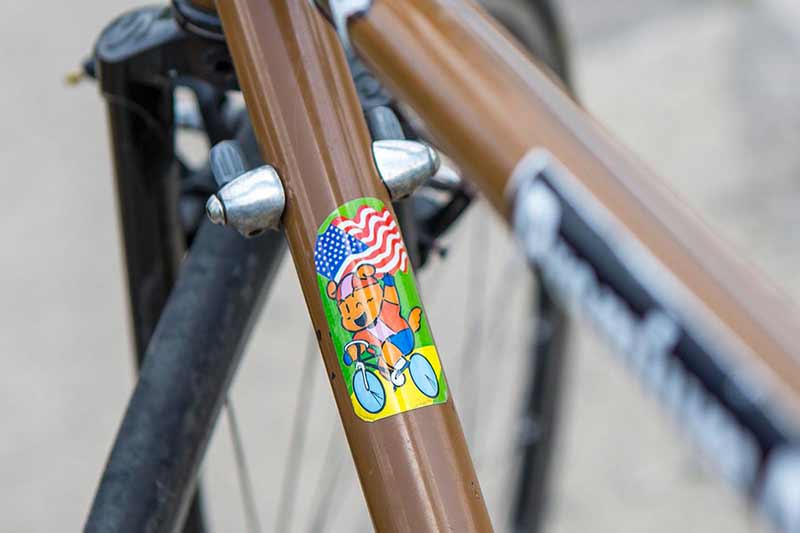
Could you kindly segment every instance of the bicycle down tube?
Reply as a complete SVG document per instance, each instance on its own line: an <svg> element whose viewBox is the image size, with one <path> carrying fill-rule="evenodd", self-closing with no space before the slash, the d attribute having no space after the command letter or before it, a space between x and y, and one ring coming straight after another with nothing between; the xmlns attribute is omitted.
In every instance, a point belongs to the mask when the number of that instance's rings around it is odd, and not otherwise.
<svg viewBox="0 0 800 533"><path fill-rule="evenodd" d="M539 266L546 282L565 305L589 319L690 433L722 474L755 500L780 530L800 531L798 419L800 412L800 349L796 340L800 325L798 314L698 222L643 165L616 143L527 58L524 52L471 0L373 0L349 17L349 42L386 87L420 116L436 143L474 180L497 210L514 226L530 260ZM329 14L334 2L317 2Z"/></svg>
<svg viewBox="0 0 800 533"><path fill-rule="evenodd" d="M283 182L287 200L282 222L323 356L335 398L375 528L380 531L491 531L487 511L424 313L419 303L409 262L398 236L390 200L374 166L370 139L342 48L331 26L310 2L293 0L219 0L217 6L247 105L265 160L275 167ZM360 228L365 230L361 240L349 238L341 228ZM373 323L373 297L383 300L379 321ZM383 353L377 362L370 345L382 345ZM377 323L393 325L389 328L365 327ZM351 257L341 252L344 248L357 254ZM365 297L360 302L354 299L357 293Z"/></svg>

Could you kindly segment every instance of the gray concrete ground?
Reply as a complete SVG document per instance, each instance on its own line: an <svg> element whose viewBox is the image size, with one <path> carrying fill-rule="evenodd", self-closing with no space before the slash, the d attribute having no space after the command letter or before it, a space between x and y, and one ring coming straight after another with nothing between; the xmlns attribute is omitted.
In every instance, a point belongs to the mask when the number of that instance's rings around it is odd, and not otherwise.
<svg viewBox="0 0 800 533"><path fill-rule="evenodd" d="M5 431L0 446L0 532L74 531L80 528L132 384L126 307L102 104L93 88L65 89L60 79L88 50L99 29L112 16L141 2L115 0L102 2L52 3L44 16L41 4L14 1L4 8L0 38L7 62L0 91L4 119L0 128L0 159L4 168L4 207L0 214L0 302L0 411ZM668 179L671 186L705 216L714 229L771 276L788 296L800 298L796 267L799 253L800 191L800 9L793 0L563 0L563 7L574 44L576 81L583 103L609 128ZM578 335L571 364L564 431L559 447L554 504L550 517L552 531L757 531L761 527L734 495L708 474L693 452L591 334ZM369 530L347 451L322 377L300 373L309 330L294 274L286 264L256 330L232 393L244 434L265 530L273 529L298 382L303 379L312 396L303 468L296 472L300 489L295 499L294 530L312 530L323 521L332 530ZM422 290L462 416L471 417L470 395L458 392L465 382L489 386L482 374L460 369L465 330L484 322L452 311L464 307L463 267L485 241L494 256L482 266L492 272L522 272L509 250L504 232L496 223L481 241L474 241L483 228L473 213L449 238L454 253L445 266L422 275ZM510 420L488 414L497 396L487 392L469 433L486 494L500 524L504 494L501 481L508 465L498 444L506 440ZM225 419L213 441L204 475L211 503L210 519L220 532L244 530ZM309 510L333 495L335 506L325 514Z"/></svg>

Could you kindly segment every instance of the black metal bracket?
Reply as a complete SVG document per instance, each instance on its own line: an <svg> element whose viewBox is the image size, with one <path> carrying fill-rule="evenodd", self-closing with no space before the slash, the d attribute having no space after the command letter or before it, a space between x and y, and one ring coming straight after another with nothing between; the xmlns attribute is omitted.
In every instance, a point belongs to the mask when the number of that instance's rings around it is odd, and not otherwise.
<svg viewBox="0 0 800 533"><path fill-rule="evenodd" d="M216 13L213 13L197 7L193 4L191 0L172 0L172 8L174 16L182 28L188 32L204 38L219 41L225 41L225 38L221 21Z"/></svg>
<svg viewBox="0 0 800 533"><path fill-rule="evenodd" d="M130 181L161 181L171 166L177 166L183 189L193 186L209 176L206 168L191 168L175 150L175 131L185 126L174 110L174 90L180 86L191 90L196 97L202 131L206 134L210 145L235 136L241 121L239 115L230 112L227 91L238 90L238 82L217 14L199 10L186 0L173 0L171 5L139 8L119 16L103 30L95 45L92 58L83 66L86 73L98 79L101 91L108 101L112 112L128 117L122 122L129 126L125 135L118 135L125 157L117 157L117 170L132 169ZM192 195L181 192L180 197L170 201L180 202L180 215L186 239L190 243L202 216L206 194ZM138 135L142 142L131 143ZM126 198L123 204L130 204L130 198Z"/></svg>
<svg viewBox="0 0 800 533"><path fill-rule="evenodd" d="M238 84L232 60L224 40L212 31L213 22L208 15L202 20L189 16L182 2L176 2L172 7L146 7L129 12L117 18L105 28L97 42L94 50L95 68L102 90L106 94L118 94L125 89L118 86L120 82L160 86L173 86L180 77L189 77L201 80L220 90L238 90Z"/></svg>

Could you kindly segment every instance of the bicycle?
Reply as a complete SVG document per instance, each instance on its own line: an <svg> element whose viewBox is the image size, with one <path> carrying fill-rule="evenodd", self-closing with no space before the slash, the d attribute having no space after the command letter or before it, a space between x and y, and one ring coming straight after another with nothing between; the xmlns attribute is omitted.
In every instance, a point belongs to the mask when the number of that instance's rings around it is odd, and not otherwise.
<svg viewBox="0 0 800 533"><path fill-rule="evenodd" d="M565 309L588 317L665 403L687 424L726 477L753 498L782 531L800 529L794 488L798 479L795 417L800 380L792 339L797 325L789 313L649 179L647 171L614 143L475 4L450 0L396 0L316 2L221 0L214 6L206 2L176 2L173 9L188 35L162 34L183 67L201 51L210 60L203 75L219 87L241 86L262 152L270 164L245 173L247 156L222 147L211 157L217 184L207 207L210 218L251 235L282 224L295 264L376 530L491 530L489 517L445 380L425 404L405 404L377 419L361 415L343 382L338 343L370 324L357 304L380 316L369 274L338 296L338 287L359 261L377 257L400 279L398 292L418 308L413 271L401 269L403 246L370 248L374 236L360 213L387 226L385 233L398 232L389 206L429 179L432 187L446 188L447 179L435 180L435 154L424 145L380 142L405 137L417 115L425 124L423 133L472 177L496 210L509 220L544 283L539 305L557 327L539 332L537 370L525 414L549 423L556 403ZM224 331L218 370L202 378L201 392L176 390L153 400L137 386L91 513L87 530L174 529L186 515L198 464L226 389L247 319ZM119 53L123 37L138 36L167 18L159 11L118 24L96 58L100 80L110 97L130 89L124 78L139 73L121 58L161 67L151 56ZM124 110L112 108L112 130L131 138L172 117L163 77L126 95ZM536 530L544 497L536 474L547 472L549 427L545 437L526 441L514 513L516 530ZM425 359L432 368L440 364L429 331L415 338L424 315L384 320L376 354L401 349L389 337L411 328L414 343L433 350ZM357 353L352 388L363 385L368 408L380 414L387 397L403 398L408 385L386 390ZM247 273L260 286L274 269L281 241L271 232L259 244L230 241L237 254L264 255ZM155 356L175 321L193 313L177 304L164 310L140 379L155 378L160 365L175 364ZM134 439L127 433L143 431L136 419L171 410L203 414L187 428L176 423L176 415ZM255 304L254 292L217 289L212 297L233 300L212 307L234 310L246 318ZM415 112L397 116L389 105L375 105L361 115L364 100L386 98L369 71ZM158 202L141 202L169 230L174 214L161 189ZM456 193L433 227L441 229L464 209L465 200ZM368 79L369 90L357 93L349 70L357 54L370 70L352 69ZM162 136L146 145L165 160L173 161L173 148ZM213 229L205 225L196 234L193 248L207 253ZM118 179L127 169L122 136L117 138ZM185 446L160 451L163 430ZM411 361L391 369L388 382L400 381L396 368L413 367ZM169 488L162 495L147 494L154 482ZM153 112L144 116L129 103L137 100ZM189 290L179 281L170 303ZM265 59L280 76L268 76L260 62ZM198 354L197 369L207 368L208 354ZM396 499L399 478L405 486L407 497ZM432 247L422 242L414 253L424 256ZM326 258L314 257L322 241ZM214 137L231 137L223 126ZM242 133L242 145L254 136Z"/></svg>
<svg viewBox="0 0 800 533"><path fill-rule="evenodd" d="M383 385L374 372L367 372L367 366L374 370L378 369L377 365L366 362L370 359L375 359L378 355L371 351L372 355L368 358L362 358L359 356L353 361L349 363L345 361L348 365L355 363L356 370L352 378L352 387L359 404L370 413L374 414L379 412L384 407L386 400L386 395ZM367 342L361 341L352 341L347 347L358 345L363 345L368 346Z"/></svg>
<svg viewBox="0 0 800 533"><path fill-rule="evenodd" d="M370 360L379 358L380 348L373 346L362 340L354 340L346 345L343 357L346 366L354 365L356 369L352 377L352 389L360 405L370 413L375 414L382 410L386 402L386 396L383 384L378 377L379 366ZM439 391L439 377L430 362L421 353L413 353L403 364L402 368L392 367L379 374L395 389L404 385L406 381L404 373L407 371L413 383L419 392L430 398L437 398ZM350 347L355 347L359 351L355 357L351 359L347 352ZM364 357L365 352L370 356Z"/></svg>

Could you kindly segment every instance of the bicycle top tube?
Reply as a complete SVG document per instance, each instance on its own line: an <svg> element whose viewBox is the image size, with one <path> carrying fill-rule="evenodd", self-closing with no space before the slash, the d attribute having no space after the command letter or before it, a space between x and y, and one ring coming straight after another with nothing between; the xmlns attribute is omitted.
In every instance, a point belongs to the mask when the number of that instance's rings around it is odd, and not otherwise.
<svg viewBox="0 0 800 533"><path fill-rule="evenodd" d="M721 243L679 202L647 168L617 143L537 67L497 24L472 2L453 0L375 0L367 13L351 20L348 34L358 54L386 86L421 117L435 142L472 178L496 209L513 223L531 261L543 269L546 283L574 310L590 318L628 358L649 355L633 365L655 393L666 402L728 476L749 495L758 499L763 509L785 530L800 530L800 514L790 488L800 482L800 453L797 440L800 409L800 348L796 341L800 316Z"/></svg>

